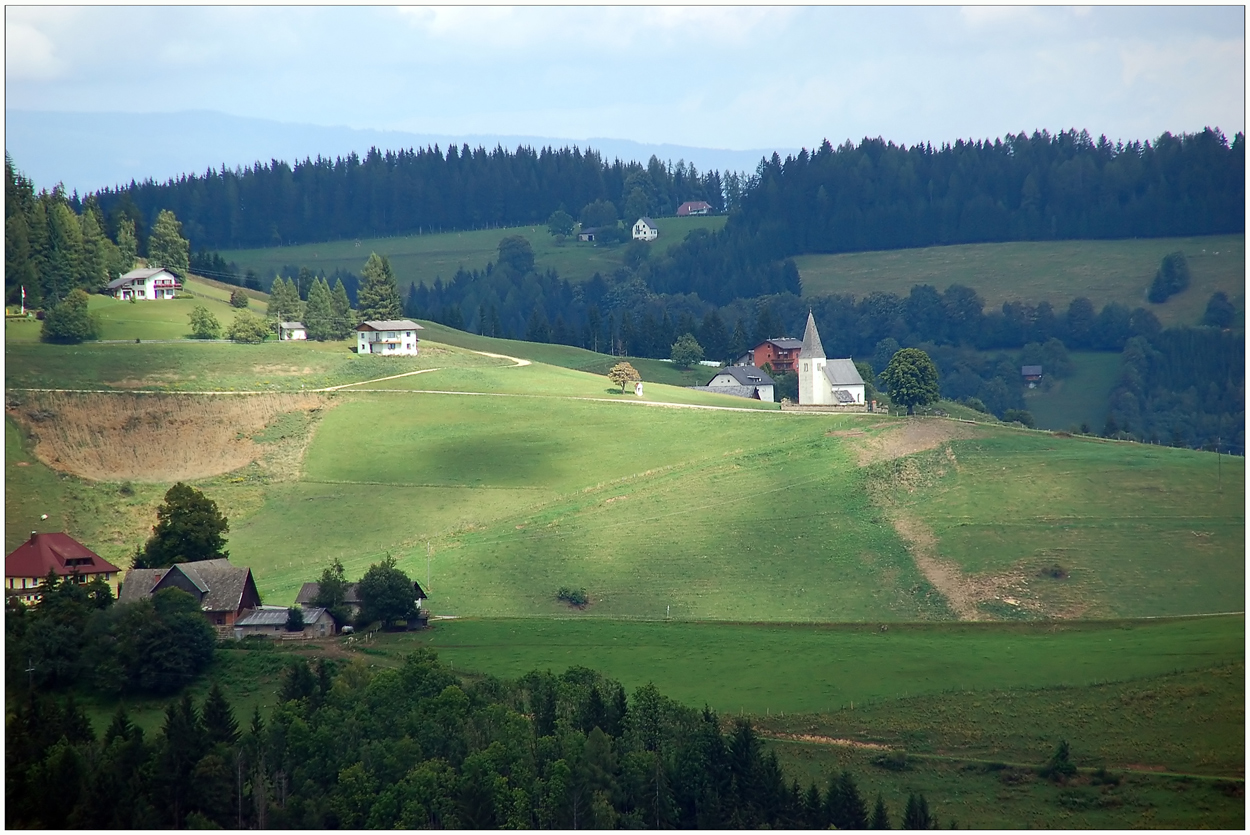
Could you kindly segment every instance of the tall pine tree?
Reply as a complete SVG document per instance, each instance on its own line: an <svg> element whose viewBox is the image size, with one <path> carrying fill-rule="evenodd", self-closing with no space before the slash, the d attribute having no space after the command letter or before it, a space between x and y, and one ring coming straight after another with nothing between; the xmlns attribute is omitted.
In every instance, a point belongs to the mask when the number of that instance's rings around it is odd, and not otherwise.
<svg viewBox="0 0 1250 835"><path fill-rule="evenodd" d="M303 321L306 327L308 338L319 341L323 341L334 338L335 330L334 326L333 301L329 288L324 278L315 277L309 290Z"/></svg>
<svg viewBox="0 0 1250 835"><path fill-rule="evenodd" d="M393 273L388 258L371 253L361 273L362 282L358 292L358 307L359 317L363 320L395 320L402 316L402 305Z"/></svg>

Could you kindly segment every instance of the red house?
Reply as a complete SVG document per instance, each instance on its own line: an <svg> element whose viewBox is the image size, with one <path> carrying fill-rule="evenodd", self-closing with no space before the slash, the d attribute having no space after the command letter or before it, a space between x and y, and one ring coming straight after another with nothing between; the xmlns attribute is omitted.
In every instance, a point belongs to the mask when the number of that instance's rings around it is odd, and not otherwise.
<svg viewBox="0 0 1250 835"><path fill-rule="evenodd" d="M31 538L6 556L6 595L18 597L28 605L39 601L42 593L39 588L51 570L60 577L77 576L80 583L87 583L97 578L104 580L116 594L120 569L107 561L64 533L31 533Z"/></svg>
<svg viewBox="0 0 1250 835"><path fill-rule="evenodd" d="M767 363L775 373L795 371L799 353L803 346L803 341L791 338L777 338L765 340L747 353L750 364L762 369Z"/></svg>
<svg viewBox="0 0 1250 835"><path fill-rule="evenodd" d="M703 201L687 201L679 206L676 213L679 217L703 215L707 215L711 212L713 207L709 204Z"/></svg>

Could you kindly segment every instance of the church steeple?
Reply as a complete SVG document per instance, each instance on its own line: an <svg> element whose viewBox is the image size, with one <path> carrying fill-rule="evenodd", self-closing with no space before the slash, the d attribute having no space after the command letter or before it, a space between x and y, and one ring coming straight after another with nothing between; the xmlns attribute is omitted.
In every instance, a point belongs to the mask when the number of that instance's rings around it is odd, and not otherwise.
<svg viewBox="0 0 1250 835"><path fill-rule="evenodd" d="M825 359L826 357L814 320L812 312L809 308L809 314L803 339L803 344L799 355L799 359Z"/></svg>

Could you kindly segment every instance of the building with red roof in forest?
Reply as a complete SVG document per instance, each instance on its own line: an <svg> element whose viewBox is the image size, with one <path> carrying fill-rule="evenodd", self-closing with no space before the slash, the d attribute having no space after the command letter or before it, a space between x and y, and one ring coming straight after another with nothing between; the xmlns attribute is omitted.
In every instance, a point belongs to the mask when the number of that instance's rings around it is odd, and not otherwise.
<svg viewBox="0 0 1250 835"><path fill-rule="evenodd" d="M6 595L19 597L27 605L37 602L41 597L41 587L51 570L61 577L77 576L79 583L88 583L98 578L108 583L115 595L118 591L119 569L65 533L31 533L31 538L6 556Z"/></svg>

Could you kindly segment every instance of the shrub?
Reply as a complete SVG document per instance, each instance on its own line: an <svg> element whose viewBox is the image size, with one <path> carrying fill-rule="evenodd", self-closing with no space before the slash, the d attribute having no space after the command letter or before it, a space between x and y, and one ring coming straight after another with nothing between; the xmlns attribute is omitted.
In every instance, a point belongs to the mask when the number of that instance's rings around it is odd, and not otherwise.
<svg viewBox="0 0 1250 835"><path fill-rule="evenodd" d="M557 600L562 601L579 608L584 608L589 602L588 596L583 588L577 588L561 587L557 592Z"/></svg>
<svg viewBox="0 0 1250 835"><path fill-rule="evenodd" d="M265 320L247 311L240 311L226 333L227 338L237 343L256 344L263 342L270 331Z"/></svg>
<svg viewBox="0 0 1250 835"><path fill-rule="evenodd" d="M1017 422L1029 428L1035 428L1035 421L1031 413L1027 410L1009 409L1004 412L1003 421L1008 423Z"/></svg>
<svg viewBox="0 0 1250 835"><path fill-rule="evenodd" d="M1076 774L1077 769L1070 759L1070 746L1066 740L1062 740L1058 745L1047 764L1039 770L1040 776L1058 782L1062 782L1068 777Z"/></svg>
<svg viewBox="0 0 1250 835"><path fill-rule="evenodd" d="M221 331L221 325L214 315L203 305L197 305L189 315L193 339L216 339L220 337Z"/></svg>
<svg viewBox="0 0 1250 835"><path fill-rule="evenodd" d="M1186 289L1190 283L1190 271L1184 252L1176 251L1164 257L1148 292L1148 298L1150 302L1158 304L1166 301L1172 296Z"/></svg>
<svg viewBox="0 0 1250 835"><path fill-rule="evenodd" d="M62 301L44 313L40 339L45 342L67 344L76 344L87 340L96 338L98 329L95 320L88 311L88 295L82 289L75 289Z"/></svg>
<svg viewBox="0 0 1250 835"><path fill-rule="evenodd" d="M242 288L237 288L231 291L230 300L231 306L238 309L246 308L249 304L249 298Z"/></svg>

